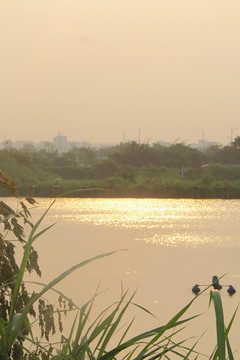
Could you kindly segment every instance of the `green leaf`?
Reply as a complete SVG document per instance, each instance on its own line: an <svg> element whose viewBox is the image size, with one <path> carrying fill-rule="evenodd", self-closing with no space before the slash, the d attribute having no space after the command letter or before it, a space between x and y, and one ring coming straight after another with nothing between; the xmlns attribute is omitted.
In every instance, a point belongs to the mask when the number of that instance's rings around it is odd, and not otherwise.
<svg viewBox="0 0 240 360"><path fill-rule="evenodd" d="M211 291L211 296L213 300L215 310L216 320L217 341L217 351L219 359L220 360L225 360L225 335L224 320L222 304L220 295L218 291Z"/></svg>

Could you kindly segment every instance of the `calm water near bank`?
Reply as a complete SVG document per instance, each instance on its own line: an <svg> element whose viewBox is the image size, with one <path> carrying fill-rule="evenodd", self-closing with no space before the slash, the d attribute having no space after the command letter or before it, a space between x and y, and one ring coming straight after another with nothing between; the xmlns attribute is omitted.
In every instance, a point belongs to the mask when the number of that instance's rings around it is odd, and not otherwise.
<svg viewBox="0 0 240 360"><path fill-rule="evenodd" d="M133 332L146 330L163 324L193 297L191 289L195 283L203 284L210 283L213 275L226 275L221 283L232 284L237 290L236 296L229 298L225 289L221 290L227 323L240 300L240 229L239 216L240 200L224 200L124 199L73 199L58 199L46 217L45 225L57 222L55 226L38 241L35 246L39 253L41 267L43 271L42 281L47 282L64 270L80 261L96 255L114 250L129 249L115 254L78 271L58 287L80 305L91 298L100 282L100 288L104 293L97 298L96 311L119 298L121 291L121 281L125 289L129 288L131 293L138 287L135 301L153 312L157 319L133 309L132 315L137 314ZM206 313L185 331L186 336L200 336L203 331L208 329L207 335L203 337L200 348L209 353L215 342L215 324L213 308L208 309L209 293L205 293L193 306L188 314ZM51 199L38 199L39 206L31 212L35 221L51 203ZM238 317L233 328L232 338L233 348L240 349L238 335L240 327Z"/></svg>

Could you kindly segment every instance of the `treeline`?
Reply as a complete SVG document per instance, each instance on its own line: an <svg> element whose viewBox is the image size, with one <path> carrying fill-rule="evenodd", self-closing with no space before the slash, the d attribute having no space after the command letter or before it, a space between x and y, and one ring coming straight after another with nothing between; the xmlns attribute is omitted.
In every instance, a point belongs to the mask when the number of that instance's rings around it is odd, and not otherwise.
<svg viewBox="0 0 240 360"><path fill-rule="evenodd" d="M168 147L158 143L151 145L134 142L122 143L116 146L98 149L88 148L75 148L61 155L51 147L38 151L31 145L25 145L19 150L10 147L0 150L0 169L16 183L22 195L41 196L55 196L60 192L70 191L78 189L74 196L120 196L173 197L240 198L240 138L236 137L231 146L221 147L217 145L212 145L201 151L179 142ZM86 194L82 189L98 189L103 190L92 190Z"/></svg>

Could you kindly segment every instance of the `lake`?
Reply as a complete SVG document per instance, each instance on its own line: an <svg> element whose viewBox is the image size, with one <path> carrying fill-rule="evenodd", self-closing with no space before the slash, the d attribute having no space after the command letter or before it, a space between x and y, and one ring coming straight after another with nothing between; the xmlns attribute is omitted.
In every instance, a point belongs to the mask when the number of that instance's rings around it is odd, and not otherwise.
<svg viewBox="0 0 240 360"><path fill-rule="evenodd" d="M240 227L239 216L240 200L142 199L57 199L44 221L44 227L53 223L57 224L34 243L39 255L43 282L47 282L60 273L78 262L102 253L118 251L109 257L97 261L77 271L57 287L77 303L81 305L93 296L98 285L103 292L96 301L96 313L120 297L122 283L125 290L129 288L129 295L137 288L135 302L145 307L154 314L155 318L134 308L130 312L128 320L137 315L131 335L162 325L193 298L191 287L196 284L210 284L213 275L220 276L226 274L221 283L234 286L238 292L232 297L228 296L225 287L221 291L226 323L228 323L240 300ZM184 330L184 336L199 336L207 330L198 347L207 355L212 350L215 343L215 320L213 307L208 308L209 300L209 292L205 292L194 304L186 316L198 313L204 314ZM37 199L38 207L32 210L33 219L37 220L53 199ZM239 349L239 315L233 326L231 340L233 349Z"/></svg>

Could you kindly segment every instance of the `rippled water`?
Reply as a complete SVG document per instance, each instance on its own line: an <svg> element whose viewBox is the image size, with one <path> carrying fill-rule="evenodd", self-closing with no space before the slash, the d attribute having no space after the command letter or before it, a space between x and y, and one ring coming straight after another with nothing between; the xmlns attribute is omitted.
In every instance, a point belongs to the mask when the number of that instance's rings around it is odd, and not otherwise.
<svg viewBox="0 0 240 360"><path fill-rule="evenodd" d="M186 247L213 246L223 246L240 247L239 237L240 229L239 216L240 200L201 200L147 199L62 199L57 201L54 207L54 213L52 217L64 222L88 224L98 226L110 227L123 230L130 229L136 231L135 239L163 246L182 246Z"/></svg>

